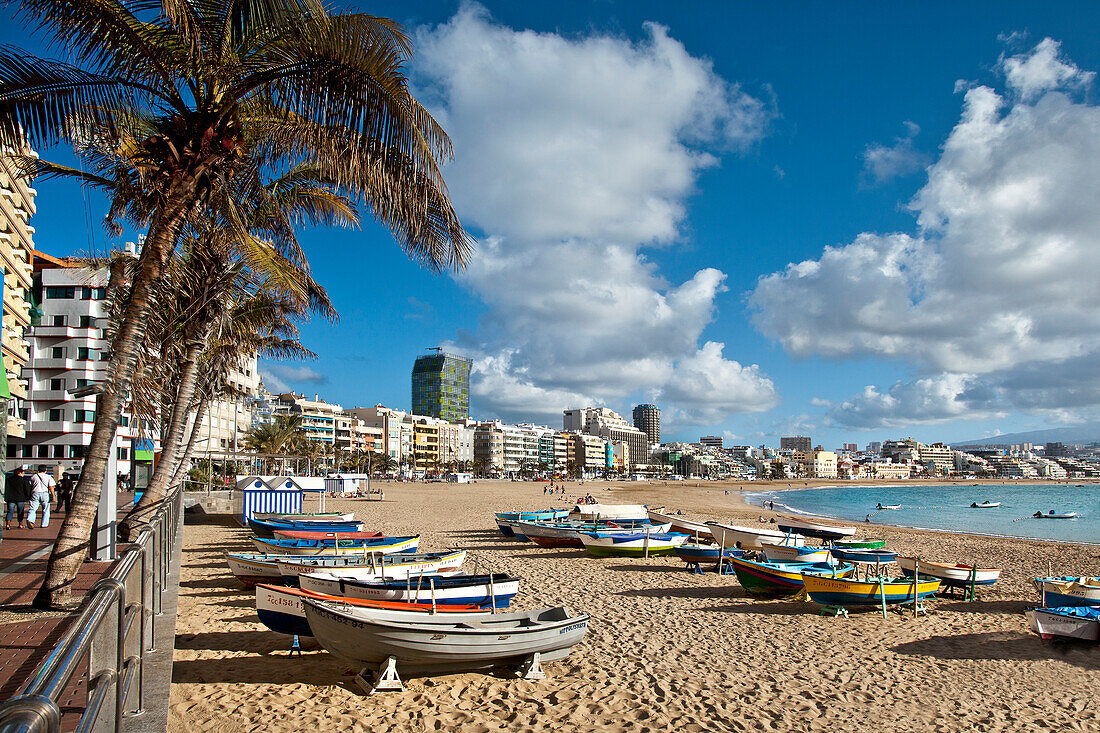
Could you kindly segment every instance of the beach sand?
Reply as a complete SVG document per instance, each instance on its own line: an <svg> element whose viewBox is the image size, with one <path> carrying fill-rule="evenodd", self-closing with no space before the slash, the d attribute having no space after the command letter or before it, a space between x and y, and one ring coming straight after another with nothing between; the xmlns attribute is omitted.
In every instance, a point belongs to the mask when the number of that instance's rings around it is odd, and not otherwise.
<svg viewBox="0 0 1100 733"><path fill-rule="evenodd" d="M676 557L639 560L590 558L578 549L543 549L500 536L490 512L550 505L541 483L483 482L468 485L383 483L386 501L330 500L326 508L353 511L368 527L390 535L421 534L423 551L463 546L486 567L523 576L516 610L556 604L592 614L588 635L567 660L545 664L546 680L525 682L502 673L473 673L405 679L406 691L368 696L352 681L357 669L304 639L302 657L288 657L289 638L267 630L256 619L253 593L238 586L222 558L225 551L250 551L247 530L223 521L186 525L169 731L417 731L457 729L464 731L823 731L1100 730L1100 648L1043 642L1028 630L1023 610L1039 601L1027 578L1053 573L1100 575L1100 547L863 526L861 535L885 537L888 547L932 561L971 562L1005 569L1001 581L970 603L944 598L929 601L930 614L915 619L907 612L853 612L848 619L823 617L811 602L755 600L744 595L734 576L691 575ZM566 485L570 499L590 492L603 502L662 504L691 516L750 524L773 513L742 504L735 483L588 483Z"/></svg>

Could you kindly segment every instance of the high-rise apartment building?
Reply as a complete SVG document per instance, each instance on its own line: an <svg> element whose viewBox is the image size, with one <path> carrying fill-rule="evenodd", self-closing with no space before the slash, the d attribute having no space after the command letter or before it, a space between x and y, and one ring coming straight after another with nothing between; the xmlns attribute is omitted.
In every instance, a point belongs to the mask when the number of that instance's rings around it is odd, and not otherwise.
<svg viewBox="0 0 1100 733"><path fill-rule="evenodd" d="M26 436L11 438L6 451L8 468L20 465L60 465L64 471L79 471L90 440L95 418L96 397L91 388L104 377L108 344L101 336L105 318L107 271L82 268L41 253L36 253L33 290L39 303L29 332L31 346L27 365L23 371L29 383L26 402L21 410L27 425ZM120 471L129 473L133 461L138 460L150 469L156 438L150 425L143 431L125 408L113 445Z"/></svg>
<svg viewBox="0 0 1100 733"><path fill-rule="evenodd" d="M807 453L812 451L811 438L807 436L795 436L791 437L781 437L781 441L780 450L790 450Z"/></svg>
<svg viewBox="0 0 1100 733"><path fill-rule="evenodd" d="M28 222L36 211L34 200L37 193L20 175L10 155L19 154L34 156L28 149L17 151L6 144L0 151L0 294L2 298L2 327L0 331L0 406L5 416L0 432L0 442L6 436L24 438L26 423L20 416L24 408L22 403L28 396L22 373L30 358L24 332L31 322L30 299L34 253L32 236L35 230Z"/></svg>
<svg viewBox="0 0 1100 733"><path fill-rule="evenodd" d="M661 411L656 405L650 404L642 404L634 407L632 414L634 427L646 433L648 441L651 445L659 445L661 442L660 426L661 420Z"/></svg>
<svg viewBox="0 0 1100 733"><path fill-rule="evenodd" d="M412 413L419 415L424 415L455 422L469 419L469 387L472 362L469 358L444 352L437 347L435 354L421 356L416 359L412 372Z"/></svg>

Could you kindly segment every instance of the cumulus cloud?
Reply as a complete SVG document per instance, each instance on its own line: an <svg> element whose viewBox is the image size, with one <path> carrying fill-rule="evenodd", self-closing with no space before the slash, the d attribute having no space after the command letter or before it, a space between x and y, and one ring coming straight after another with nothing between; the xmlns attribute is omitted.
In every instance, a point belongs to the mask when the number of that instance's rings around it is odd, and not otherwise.
<svg viewBox="0 0 1100 733"><path fill-rule="evenodd" d="M826 420L831 424L855 429L900 428L915 424L935 423L963 419L979 419L1001 417L1006 413L994 410L977 410L966 392L974 380L973 375L946 374L909 382L897 381L885 394L873 385L867 385L860 394L835 406L826 413Z"/></svg>
<svg viewBox="0 0 1100 733"><path fill-rule="evenodd" d="M1008 92L977 85L965 92L961 118L944 143L941 157L930 167L928 181L909 204L918 219L915 235L862 233L852 243L826 248L822 255L761 278L749 298L756 326L797 358L817 354L833 357L884 356L907 361L928 374L943 373L937 384L956 384L967 374L970 387L1030 409L1035 407L1004 386L1030 370L1042 372L1083 360L1095 364L1100 352L1100 290L1095 287L1100 226L1100 110L1074 93L1093 77L1060 56L1057 43L1047 39L1025 54L1001 60ZM891 414L888 407L909 405L897 385L886 393L867 393L848 402L854 414ZM1042 399L1066 402L1047 390ZM912 397L922 386L913 383L905 396ZM940 400L947 410L959 401Z"/></svg>
<svg viewBox="0 0 1100 733"><path fill-rule="evenodd" d="M863 176L866 181L881 184L899 177L908 176L921 170L928 162L927 156L915 147L914 140L921 130L916 123L906 121L906 135L896 138L890 146L877 143L869 144L863 154L864 163Z"/></svg>
<svg viewBox="0 0 1100 733"><path fill-rule="evenodd" d="M477 409L513 420L560 413L566 407L592 403L624 407L631 394L674 395L683 414L718 416L717 408L703 409L696 390L676 384L696 379L702 353L717 369L745 374L706 400L738 411L761 409L774 401L774 386L754 367L723 358L721 345L699 347L702 331L715 316L715 298L725 290L723 272L705 267L683 282L668 282L641 249L648 246L675 246L698 173L717 164L723 151L744 149L762 136L773 113L770 104L718 76L708 61L693 56L660 25L647 24L641 41L602 35L571 37L511 29L495 23L479 5L464 5L448 23L418 32L415 80L455 143L456 161L445 171L456 205L467 223L484 232L477 256L457 279L488 306L475 332L458 335L455 345L477 356L472 388ZM763 394L749 399L744 384L755 384Z"/></svg>

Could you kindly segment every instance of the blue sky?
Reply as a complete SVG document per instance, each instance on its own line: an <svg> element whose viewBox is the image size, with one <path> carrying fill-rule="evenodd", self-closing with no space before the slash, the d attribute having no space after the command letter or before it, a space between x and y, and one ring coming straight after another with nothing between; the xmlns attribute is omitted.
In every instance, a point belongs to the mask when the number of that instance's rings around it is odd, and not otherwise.
<svg viewBox="0 0 1100 733"><path fill-rule="evenodd" d="M472 415L560 424L560 410L596 402L624 412L641 400L662 406L666 440L721 433L730 442L777 444L779 435L808 434L825 447L904 436L947 441L1096 420L1100 395L1095 373L1100 342L1096 311L1100 114L1095 106L1100 53L1093 36L1100 10L1091 4L847 4L378 2L358 8L400 20L415 36L414 86L454 139L457 160L444 171L460 214L481 245L468 271L435 276L408 262L385 232L367 222L361 231L313 230L301 235L318 278L328 289L342 317L336 325L316 321L303 328L303 342L320 357L309 363L264 365L269 385L319 393L346 406L380 403L407 409L412 360L427 347L444 344L475 357ZM103 203L61 183L40 184L37 246L56 255L117 246L99 228ZM28 44L9 24L3 42Z"/></svg>

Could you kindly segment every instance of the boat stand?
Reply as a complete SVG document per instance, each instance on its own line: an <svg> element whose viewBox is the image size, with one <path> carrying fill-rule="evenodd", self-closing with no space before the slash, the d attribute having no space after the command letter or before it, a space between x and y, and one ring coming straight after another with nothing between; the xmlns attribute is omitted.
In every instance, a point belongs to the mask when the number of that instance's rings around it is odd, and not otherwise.
<svg viewBox="0 0 1100 733"><path fill-rule="evenodd" d="M687 564L687 570L691 573L695 575L702 575L706 572L702 568L699 562L692 562Z"/></svg>
<svg viewBox="0 0 1100 733"><path fill-rule="evenodd" d="M846 608L842 606L826 605L821 608L820 615L827 616L848 618L848 612Z"/></svg>
<svg viewBox="0 0 1100 733"><path fill-rule="evenodd" d="M302 650L300 645L299 636L295 634L292 639L292 643L289 651L288 656L292 657L296 655L300 657L302 654Z"/></svg>
<svg viewBox="0 0 1100 733"><path fill-rule="evenodd" d="M736 573L734 566L730 563L723 563L718 569L717 567L718 572L723 575L735 575Z"/></svg>
<svg viewBox="0 0 1100 733"><path fill-rule="evenodd" d="M526 658L520 667L519 671L519 675L522 679L531 680L538 680L545 679L546 675L541 666L541 652L536 652Z"/></svg>
<svg viewBox="0 0 1100 733"><path fill-rule="evenodd" d="M405 689L401 681L396 668L396 657L390 655L373 674L367 667L362 670L355 676L355 682L369 694L390 691L401 691ZM372 674L374 678L373 683L367 679L367 674Z"/></svg>
<svg viewBox="0 0 1100 733"><path fill-rule="evenodd" d="M895 610L899 611L903 615L909 613L922 614L926 615L930 612L923 601L918 601L914 612L913 603L899 604L895 606Z"/></svg>

